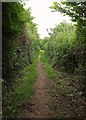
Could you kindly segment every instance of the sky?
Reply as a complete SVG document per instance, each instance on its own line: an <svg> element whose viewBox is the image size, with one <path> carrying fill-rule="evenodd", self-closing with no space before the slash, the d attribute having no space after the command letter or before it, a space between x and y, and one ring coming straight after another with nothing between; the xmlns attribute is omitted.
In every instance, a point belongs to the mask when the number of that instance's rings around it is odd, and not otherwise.
<svg viewBox="0 0 86 120"><path fill-rule="evenodd" d="M29 0L29 1L27 0L25 7L25 9L29 8L30 6L32 10L31 9L32 16L36 17L35 18L34 21L37 25L38 23L38 32L40 36L41 40L42 39L47 36L47 37L49 36L47 31L46 29L50 30L50 28L54 28L55 26L56 25L63 21L64 20L68 22L71 22L69 17L68 16L64 16L59 12L51 12L51 9L48 7L52 6L52 3L56 0Z"/></svg>

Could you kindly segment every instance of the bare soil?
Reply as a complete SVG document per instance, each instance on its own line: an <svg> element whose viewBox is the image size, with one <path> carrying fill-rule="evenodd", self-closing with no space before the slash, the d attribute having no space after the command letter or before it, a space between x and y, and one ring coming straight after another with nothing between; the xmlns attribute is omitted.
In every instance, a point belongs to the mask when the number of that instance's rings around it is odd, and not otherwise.
<svg viewBox="0 0 86 120"><path fill-rule="evenodd" d="M52 80L49 80L44 71L43 65L41 61L39 61L37 66L37 70L38 78L36 82L34 88L35 86L35 93L27 103L25 103L22 107L23 110L20 117L23 118L49 118L53 117L52 114L53 116L53 111L51 110L52 98L53 100L52 96L52 92L53 82Z"/></svg>

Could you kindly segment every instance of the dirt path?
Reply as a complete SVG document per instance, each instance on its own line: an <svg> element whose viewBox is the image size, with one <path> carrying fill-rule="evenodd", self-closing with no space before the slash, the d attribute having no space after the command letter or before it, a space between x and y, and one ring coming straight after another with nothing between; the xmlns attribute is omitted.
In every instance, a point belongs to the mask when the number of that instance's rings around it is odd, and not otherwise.
<svg viewBox="0 0 86 120"><path fill-rule="evenodd" d="M37 81L35 85L35 93L32 97L30 101L26 103L26 104L23 108L24 110L21 116L23 118L51 118L53 113L53 112L50 108L50 107L52 100L52 96L51 98L52 94L51 96L52 93L53 81L48 79L44 71L42 62L40 61L39 60L37 67L37 71L38 77Z"/></svg>
<svg viewBox="0 0 86 120"><path fill-rule="evenodd" d="M34 88L35 86L35 93L31 98L31 99L26 102L22 107L22 112L19 114L21 114L19 118L61 118L70 118L74 117L79 118L86 118L85 113L86 113L84 109L85 101L80 96L76 95L74 97L70 96L74 94L73 93L76 87L76 85L74 81L71 83L74 85L69 84L70 82L70 78L67 76L61 74L61 77L59 72L58 77L56 81L56 82L52 80L49 80L44 70L44 69L43 65L41 61L39 61L37 66L37 70L38 78L36 82ZM86 120L84 119L83 119L81 120ZM52 93L53 91L53 95Z"/></svg>

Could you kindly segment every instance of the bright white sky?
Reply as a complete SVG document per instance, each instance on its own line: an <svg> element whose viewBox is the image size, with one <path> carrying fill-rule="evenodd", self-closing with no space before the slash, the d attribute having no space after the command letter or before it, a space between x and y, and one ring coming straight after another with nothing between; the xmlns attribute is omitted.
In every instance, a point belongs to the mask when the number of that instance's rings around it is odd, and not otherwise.
<svg viewBox="0 0 86 120"><path fill-rule="evenodd" d="M68 22L70 22L69 17L67 16L62 16L62 14L58 12L51 12L51 9L49 8L55 0L31 0L27 1L27 2L25 6L26 9L30 7L31 7L32 11L31 9L32 15L33 16L35 17L34 22L38 24L38 33L40 34L40 38L45 38L43 37L48 36L47 30L46 29L54 28L55 25L58 24L64 20Z"/></svg>

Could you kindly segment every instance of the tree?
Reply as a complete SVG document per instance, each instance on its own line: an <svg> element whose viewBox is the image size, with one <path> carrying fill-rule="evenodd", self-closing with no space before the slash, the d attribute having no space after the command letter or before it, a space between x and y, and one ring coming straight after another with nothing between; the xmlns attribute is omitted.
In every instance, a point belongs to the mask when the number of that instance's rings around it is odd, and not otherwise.
<svg viewBox="0 0 86 120"><path fill-rule="evenodd" d="M78 62L79 74L81 80L80 81L81 87L84 92L82 92L86 94L85 85L86 87L86 80L85 82L86 76L85 74L86 70L86 1L84 2L76 1L78 2L73 2L65 1L67 2L62 2L60 3L54 2L52 7L51 5L51 9L55 10L53 11L58 11L64 14L64 15L68 15L72 18L70 19L78 24L76 24L77 28L76 30L76 34L77 38L76 36L77 41L76 41L77 43L75 49L76 57Z"/></svg>

